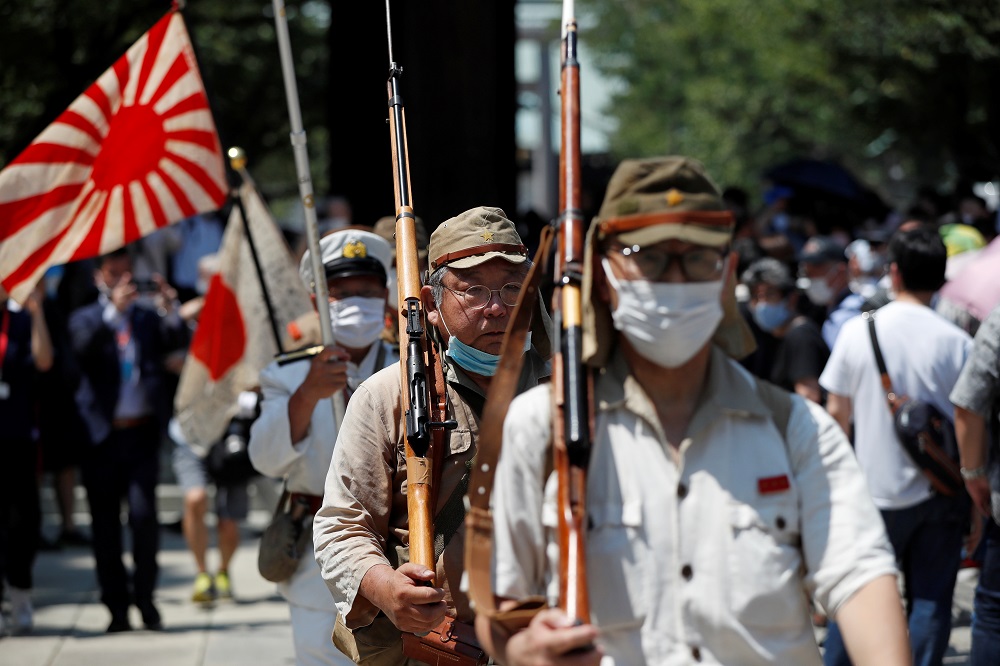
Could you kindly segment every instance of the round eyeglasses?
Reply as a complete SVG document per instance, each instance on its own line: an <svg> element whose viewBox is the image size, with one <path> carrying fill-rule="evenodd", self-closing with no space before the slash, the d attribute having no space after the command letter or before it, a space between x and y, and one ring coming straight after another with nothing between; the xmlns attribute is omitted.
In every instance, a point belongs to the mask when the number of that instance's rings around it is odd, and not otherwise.
<svg viewBox="0 0 1000 666"><path fill-rule="evenodd" d="M522 287L522 283L509 283L496 290L492 290L483 285L475 285L463 290L455 290L443 285L445 289L454 294L464 306L473 309L483 309L489 304L494 293L499 293L500 300L505 306L512 307L516 305L518 296Z"/></svg>
<svg viewBox="0 0 1000 666"><path fill-rule="evenodd" d="M686 281L699 282L718 280L721 276L728 251L724 248L699 247L678 253L672 253L655 247L644 247L637 245L627 246L612 242L608 247L608 254L619 259L618 263L630 276L652 281L659 280L667 270L672 260L677 262Z"/></svg>

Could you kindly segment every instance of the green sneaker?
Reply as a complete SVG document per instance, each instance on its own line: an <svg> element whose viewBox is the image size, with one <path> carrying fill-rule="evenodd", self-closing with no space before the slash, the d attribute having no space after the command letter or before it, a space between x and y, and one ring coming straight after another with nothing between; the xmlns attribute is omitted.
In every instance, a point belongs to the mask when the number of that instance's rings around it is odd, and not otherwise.
<svg viewBox="0 0 1000 666"><path fill-rule="evenodd" d="M216 589L213 583L212 577L206 572L199 572L195 579L192 597L192 601L203 603L213 601L216 597Z"/></svg>
<svg viewBox="0 0 1000 666"><path fill-rule="evenodd" d="M214 578L214 584L217 596L220 599L232 599L232 593L230 581L227 571L219 571Z"/></svg>

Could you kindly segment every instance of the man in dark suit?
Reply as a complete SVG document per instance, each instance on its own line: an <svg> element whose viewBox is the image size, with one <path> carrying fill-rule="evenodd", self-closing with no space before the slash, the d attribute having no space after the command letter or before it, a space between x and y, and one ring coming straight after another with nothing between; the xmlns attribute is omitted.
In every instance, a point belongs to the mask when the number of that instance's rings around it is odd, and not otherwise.
<svg viewBox="0 0 1000 666"><path fill-rule="evenodd" d="M123 249L100 258L94 276L100 295L97 301L71 312L69 323L71 344L82 375L74 397L92 445L80 467L91 510L94 555L103 601L113 616L107 632L131 630L128 614L130 600L139 608L144 626L150 629L162 629L161 617L152 600L158 572L157 555L159 540L155 495L158 472L160 434L169 414L170 396L165 394L164 356L183 342L183 327L175 312L176 293L161 278L155 282L157 311L137 301L141 294L131 275L131 259ZM134 567L130 594L129 578L122 561L121 499L127 498Z"/></svg>

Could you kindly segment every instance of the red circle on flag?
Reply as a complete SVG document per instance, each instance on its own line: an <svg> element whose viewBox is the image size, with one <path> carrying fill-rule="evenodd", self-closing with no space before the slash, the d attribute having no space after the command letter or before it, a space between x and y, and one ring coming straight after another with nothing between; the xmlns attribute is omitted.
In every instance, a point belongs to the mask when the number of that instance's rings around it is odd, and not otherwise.
<svg viewBox="0 0 1000 666"><path fill-rule="evenodd" d="M195 334L190 346L190 353L205 365L212 381L217 381L233 368L243 358L246 342L245 327L239 304L234 293L223 281L220 275L216 274L212 277Z"/></svg>
<svg viewBox="0 0 1000 666"><path fill-rule="evenodd" d="M117 185L126 185L133 181L144 181L147 175L155 170L165 152L167 135L163 127L163 121L153 109L147 106L128 106L120 109L111 119L109 129L93 165L92 178L98 190L108 191Z"/></svg>

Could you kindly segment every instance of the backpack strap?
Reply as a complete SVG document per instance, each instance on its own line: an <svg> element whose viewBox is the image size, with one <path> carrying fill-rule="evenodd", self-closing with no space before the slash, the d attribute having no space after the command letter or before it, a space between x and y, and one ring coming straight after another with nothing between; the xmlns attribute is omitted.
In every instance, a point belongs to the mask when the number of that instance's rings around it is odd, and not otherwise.
<svg viewBox="0 0 1000 666"><path fill-rule="evenodd" d="M772 420L780 433L786 449L789 450L787 435L787 431L793 405L791 395L788 391L777 386L763 379L755 378L757 395L770 411Z"/></svg>

